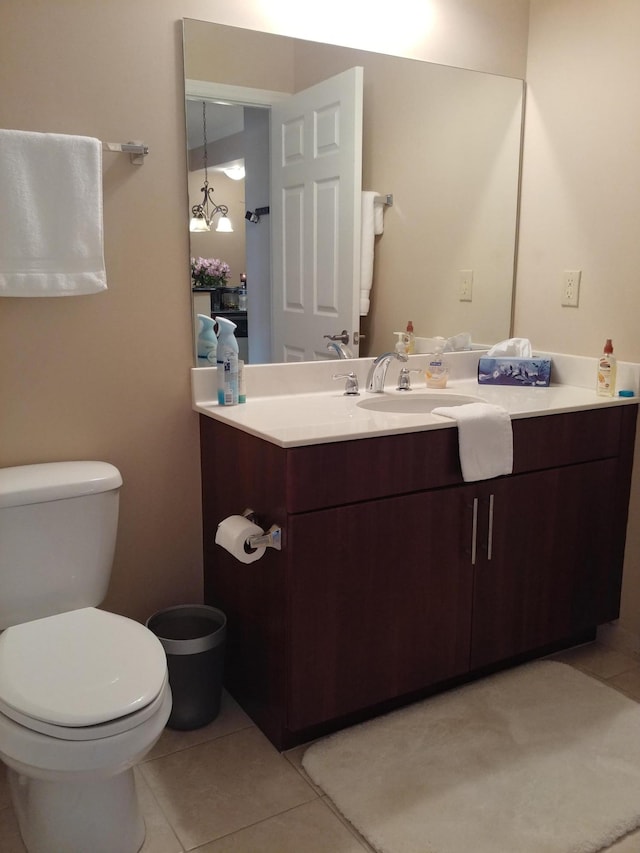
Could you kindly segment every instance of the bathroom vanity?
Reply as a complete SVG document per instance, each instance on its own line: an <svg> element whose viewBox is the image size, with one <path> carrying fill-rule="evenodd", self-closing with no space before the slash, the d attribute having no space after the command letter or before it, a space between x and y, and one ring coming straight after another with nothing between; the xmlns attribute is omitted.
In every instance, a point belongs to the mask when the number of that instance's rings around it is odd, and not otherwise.
<svg viewBox="0 0 640 853"><path fill-rule="evenodd" d="M618 616L637 405L603 404L581 388L581 404L561 405L547 395L541 410L513 414L514 474L472 484L462 481L455 424L430 415L421 424L380 427L383 420L369 417L367 437L352 423L360 417L356 402L334 395L324 401L327 409L350 406L350 437L305 443L301 436L284 439L252 427L250 412L217 413L214 406L200 405L206 602L226 611L229 631L226 671L226 687L278 748L283 748L491 670L594 637L596 626ZM269 549L259 561L243 565L213 542L218 521L251 507L264 528L277 523L283 530L283 551ZM503 399L514 399L514 389L493 389L489 395L507 391ZM541 396L553 389L533 389Z"/></svg>

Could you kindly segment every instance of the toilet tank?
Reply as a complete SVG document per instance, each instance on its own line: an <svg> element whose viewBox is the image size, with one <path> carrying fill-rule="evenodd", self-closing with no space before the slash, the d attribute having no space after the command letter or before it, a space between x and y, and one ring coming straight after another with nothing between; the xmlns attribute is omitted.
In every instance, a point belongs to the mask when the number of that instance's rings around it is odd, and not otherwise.
<svg viewBox="0 0 640 853"><path fill-rule="evenodd" d="M119 496L122 479L118 469L108 463L93 461L78 461L37 464L0 469L0 629L47 616L89 606L96 606L106 597L116 542Z"/></svg>

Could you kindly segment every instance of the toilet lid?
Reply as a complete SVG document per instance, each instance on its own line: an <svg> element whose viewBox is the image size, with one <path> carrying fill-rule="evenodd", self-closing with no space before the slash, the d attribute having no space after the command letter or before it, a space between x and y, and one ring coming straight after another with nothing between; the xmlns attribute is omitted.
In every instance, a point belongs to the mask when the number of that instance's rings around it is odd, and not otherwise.
<svg viewBox="0 0 640 853"><path fill-rule="evenodd" d="M120 718L88 726L63 726L37 719L22 713L0 700L0 717L5 717L32 731L52 737L58 740L85 741L89 740L94 741L115 736L130 731L153 717L158 713L162 715L169 693L169 704L171 695L167 673L160 692L152 702L138 711Z"/></svg>
<svg viewBox="0 0 640 853"><path fill-rule="evenodd" d="M136 712L153 701L162 689L166 676L167 664L165 652L158 638L141 624L121 616L93 608L85 608L10 627L0 635L0 702L28 717L61 726L84 727L114 720Z"/></svg>

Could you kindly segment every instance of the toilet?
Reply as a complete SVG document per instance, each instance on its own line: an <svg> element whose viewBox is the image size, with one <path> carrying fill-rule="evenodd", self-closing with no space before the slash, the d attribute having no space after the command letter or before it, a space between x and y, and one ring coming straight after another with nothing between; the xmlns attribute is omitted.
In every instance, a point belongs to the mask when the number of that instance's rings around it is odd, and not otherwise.
<svg viewBox="0 0 640 853"><path fill-rule="evenodd" d="M0 757L7 766L10 791L23 840L29 853L136 853L144 843L145 831L136 796L133 768L160 737L172 709L166 655L159 639L140 623L96 608L106 595L115 547L121 474L113 465L96 461L46 463L0 469Z"/></svg>

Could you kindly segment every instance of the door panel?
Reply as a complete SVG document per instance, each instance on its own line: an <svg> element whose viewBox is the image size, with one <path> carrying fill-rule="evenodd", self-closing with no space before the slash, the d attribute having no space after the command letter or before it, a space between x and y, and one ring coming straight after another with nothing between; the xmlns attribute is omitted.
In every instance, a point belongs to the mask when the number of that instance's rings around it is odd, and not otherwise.
<svg viewBox="0 0 640 853"><path fill-rule="evenodd" d="M436 491L290 516L287 550L297 555L288 568L290 629L289 642L289 729L297 730L400 696L467 671L468 666L472 593L472 567L470 562L471 520L465 488L451 490L443 502Z"/></svg>
<svg viewBox="0 0 640 853"><path fill-rule="evenodd" d="M483 491L482 514L487 518L489 497L493 494L493 530L490 560L487 554L488 536L483 532L480 546L482 554L476 568L474 595L471 669L479 667L574 636L602 621L598 608L606 584L608 537L613 521L613 505L607 503L606 496L613 493L616 474L616 460L610 459L496 480ZM488 530L485 522L479 529Z"/></svg>
<svg viewBox="0 0 640 853"><path fill-rule="evenodd" d="M272 361L311 360L327 357L325 336L341 329L359 331L359 305L362 146L362 68L354 68L298 93L272 107L271 145L273 290L272 297ZM357 346L349 345L357 357Z"/></svg>

